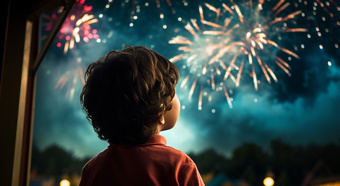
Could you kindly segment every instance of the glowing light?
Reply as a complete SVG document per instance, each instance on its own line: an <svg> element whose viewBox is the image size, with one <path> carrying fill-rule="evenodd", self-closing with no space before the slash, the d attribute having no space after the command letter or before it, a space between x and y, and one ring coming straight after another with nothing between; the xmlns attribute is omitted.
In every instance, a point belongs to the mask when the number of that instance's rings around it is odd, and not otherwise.
<svg viewBox="0 0 340 186"><path fill-rule="evenodd" d="M266 186L270 186L274 185L274 181L271 177L267 177L263 180L263 184Z"/></svg>
<svg viewBox="0 0 340 186"><path fill-rule="evenodd" d="M70 186L70 182L68 180L64 179L60 182L60 186Z"/></svg>

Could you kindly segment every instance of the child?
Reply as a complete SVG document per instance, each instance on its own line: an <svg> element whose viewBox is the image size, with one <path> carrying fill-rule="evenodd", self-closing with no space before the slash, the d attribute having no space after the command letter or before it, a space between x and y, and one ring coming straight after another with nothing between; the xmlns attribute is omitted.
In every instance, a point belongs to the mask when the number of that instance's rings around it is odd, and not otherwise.
<svg viewBox="0 0 340 186"><path fill-rule="evenodd" d="M89 65L85 74L86 82L80 97L82 107L99 138L109 143L108 148L94 157L84 166L80 185L91 185L95 186L106 185L143 185L171 185L204 185L201 177L194 162L184 153L166 145L166 139L158 133L173 128L179 115L180 103L174 90L179 78L178 69L167 59L156 52L144 46L138 46L134 47L126 46L123 50L110 52L104 57Z"/></svg>

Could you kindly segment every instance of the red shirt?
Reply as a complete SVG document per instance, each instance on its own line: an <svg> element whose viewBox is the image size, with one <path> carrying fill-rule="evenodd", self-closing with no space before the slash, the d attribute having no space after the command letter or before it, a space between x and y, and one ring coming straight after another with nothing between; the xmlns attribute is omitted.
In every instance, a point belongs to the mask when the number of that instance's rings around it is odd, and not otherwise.
<svg viewBox="0 0 340 186"><path fill-rule="evenodd" d="M204 185L203 181L194 162L183 152L168 146L166 146L166 140L163 136L155 134L151 137L147 143L137 146L131 146L109 145L108 148L91 159L84 167L82 171L82 177L80 186L90 185L94 186L109 185L120 185L127 186L131 185L135 186L139 185L144 186L153 185L158 186L193 185L191 186Z"/></svg>

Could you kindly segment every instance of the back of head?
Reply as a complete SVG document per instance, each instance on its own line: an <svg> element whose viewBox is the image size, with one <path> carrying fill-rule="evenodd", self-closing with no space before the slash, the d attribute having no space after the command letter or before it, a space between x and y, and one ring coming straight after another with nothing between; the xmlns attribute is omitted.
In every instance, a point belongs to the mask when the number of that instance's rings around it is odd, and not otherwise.
<svg viewBox="0 0 340 186"><path fill-rule="evenodd" d="M86 82L83 88L80 98L82 107L99 138L107 141L112 144L121 144L132 145L144 143L155 133L156 129L157 123L165 112L171 109L170 102L175 94L175 86L178 81L179 76L178 69L167 59L156 52L144 46L138 46L134 47L126 46L123 50L110 52L103 58L89 65L85 75Z"/></svg>

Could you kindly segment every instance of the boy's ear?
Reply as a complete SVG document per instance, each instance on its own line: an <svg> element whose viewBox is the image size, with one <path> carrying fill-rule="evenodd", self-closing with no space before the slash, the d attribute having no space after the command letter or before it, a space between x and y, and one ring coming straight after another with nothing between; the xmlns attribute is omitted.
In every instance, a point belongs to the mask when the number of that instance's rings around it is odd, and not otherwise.
<svg viewBox="0 0 340 186"><path fill-rule="evenodd" d="M162 126L163 125L165 124L165 120L164 115L162 115L159 122Z"/></svg>

